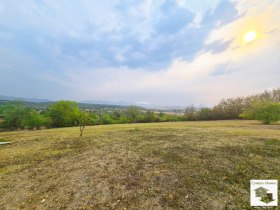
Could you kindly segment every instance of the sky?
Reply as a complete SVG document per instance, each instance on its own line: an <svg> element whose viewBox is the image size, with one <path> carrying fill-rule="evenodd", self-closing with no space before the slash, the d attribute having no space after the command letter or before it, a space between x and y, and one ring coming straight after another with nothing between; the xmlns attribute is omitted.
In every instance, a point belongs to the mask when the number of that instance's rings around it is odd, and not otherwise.
<svg viewBox="0 0 280 210"><path fill-rule="evenodd" d="M44 98L52 100L94 100L123 101L149 104L186 106L191 104L209 106L216 104L223 98L244 96L261 92L266 89L276 88L280 86L280 0L257 1L253 0L198 0L194 1L180 0L111 0L104 1L92 0L41 0L0 0L0 95L34 98ZM258 35L254 41L248 42L243 41L244 34L252 30Z"/></svg>

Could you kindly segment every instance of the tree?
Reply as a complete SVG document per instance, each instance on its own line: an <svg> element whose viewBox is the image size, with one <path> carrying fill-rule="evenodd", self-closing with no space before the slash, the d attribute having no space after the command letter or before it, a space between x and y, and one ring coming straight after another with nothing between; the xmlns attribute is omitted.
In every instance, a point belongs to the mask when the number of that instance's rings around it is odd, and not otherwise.
<svg viewBox="0 0 280 210"><path fill-rule="evenodd" d="M22 102L16 102L15 104L7 103L0 108L0 113L4 116L4 120L1 124L1 127L11 129L11 130L16 129L21 129L27 126L28 126L32 125L32 118L34 121L34 116L39 115L36 111L31 109L31 108L22 105Z"/></svg>
<svg viewBox="0 0 280 210"><path fill-rule="evenodd" d="M114 120L119 120L123 115L123 113L119 110L114 110L112 118Z"/></svg>
<svg viewBox="0 0 280 210"><path fill-rule="evenodd" d="M195 113L196 115L196 107L195 109L194 105L193 105L186 107L185 111L184 115L185 113L185 117L189 120L195 120L196 118Z"/></svg>
<svg viewBox="0 0 280 210"><path fill-rule="evenodd" d="M102 124L103 113L99 110L95 113L96 115L98 124Z"/></svg>
<svg viewBox="0 0 280 210"><path fill-rule="evenodd" d="M124 124L122 123L127 123L127 121L126 117L121 116L118 122L119 123Z"/></svg>
<svg viewBox="0 0 280 210"><path fill-rule="evenodd" d="M95 113L91 111L92 112L88 112L89 116L89 119L88 124L91 125L97 125L98 123L98 121L96 113Z"/></svg>
<svg viewBox="0 0 280 210"><path fill-rule="evenodd" d="M13 104L9 103L7 103L0 107L0 114L4 116L4 120L2 123L2 127L10 129L17 129L21 128L21 129L26 127L30 129L34 129L35 128L39 129L42 126L46 124L46 120L43 115L41 115L36 111L35 110L23 105L23 102L19 101L17 101Z"/></svg>
<svg viewBox="0 0 280 210"><path fill-rule="evenodd" d="M144 121L147 122L155 122L157 120L157 116L154 112L150 111L147 111L144 115Z"/></svg>
<svg viewBox="0 0 280 210"><path fill-rule="evenodd" d="M30 128L28 129L32 129L31 130L35 128L40 129L41 126L45 125L46 121L46 120L43 115L40 115L37 111L33 110L32 110L28 116L22 121L24 121L24 125L28 127Z"/></svg>
<svg viewBox="0 0 280 210"><path fill-rule="evenodd" d="M199 119L200 120L212 120L213 118L213 113L212 109L208 108L201 108L201 111L200 109L198 113Z"/></svg>
<svg viewBox="0 0 280 210"><path fill-rule="evenodd" d="M24 103L18 101L13 104L9 103L7 103L0 107L0 114L4 116L4 120L1 125L2 127L10 129L16 129L28 127L29 129L33 129L35 128L39 129L41 126L45 124L45 118L36 111L26 106L22 105Z"/></svg>
<svg viewBox="0 0 280 210"><path fill-rule="evenodd" d="M52 126L57 127L61 127L74 126L78 124L79 114L78 104L75 102L62 100L50 105L47 115L50 117L52 121Z"/></svg>
<svg viewBox="0 0 280 210"><path fill-rule="evenodd" d="M80 109L79 114L79 119L80 133L80 137L81 135L82 137L83 131L85 127L88 123L90 118L89 114L85 111L81 111Z"/></svg>
<svg viewBox="0 0 280 210"><path fill-rule="evenodd" d="M127 110L127 117L130 122L136 122L139 118L141 115L141 111L139 107L135 106L129 106Z"/></svg>
<svg viewBox="0 0 280 210"><path fill-rule="evenodd" d="M252 119L257 120L265 124L278 123L276 122L280 121L280 103L272 102L268 101L262 102L260 101L253 104L250 109L244 110L244 111L240 116L247 119Z"/></svg>
<svg viewBox="0 0 280 210"><path fill-rule="evenodd" d="M107 124L112 124L113 122L113 118L112 120L111 115L105 114L107 115L103 115L101 119L101 123L106 125Z"/></svg>

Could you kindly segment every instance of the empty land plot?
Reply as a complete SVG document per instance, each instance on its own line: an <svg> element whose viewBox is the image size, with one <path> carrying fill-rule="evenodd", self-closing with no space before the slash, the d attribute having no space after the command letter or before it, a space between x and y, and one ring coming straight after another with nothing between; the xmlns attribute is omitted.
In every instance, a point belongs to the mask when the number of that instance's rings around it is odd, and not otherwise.
<svg viewBox="0 0 280 210"><path fill-rule="evenodd" d="M32 208L51 209L171 209L237 209L250 208L250 179L280 179L280 125L262 125L254 121L235 121L183 122L95 126L86 127L83 137L79 137L79 127L31 131L0 132L0 141L10 141L12 144L0 145L0 209L28 209Z"/></svg>

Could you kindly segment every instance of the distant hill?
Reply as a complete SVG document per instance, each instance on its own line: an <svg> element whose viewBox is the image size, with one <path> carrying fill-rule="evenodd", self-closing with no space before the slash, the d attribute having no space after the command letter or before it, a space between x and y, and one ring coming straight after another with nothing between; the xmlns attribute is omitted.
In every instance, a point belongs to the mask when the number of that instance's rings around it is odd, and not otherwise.
<svg viewBox="0 0 280 210"><path fill-rule="evenodd" d="M84 101L79 101L78 103L93 104L99 104L114 105L120 105L124 106L135 105L135 103L127 102L120 101L116 102L109 101L95 100L86 100Z"/></svg>
<svg viewBox="0 0 280 210"><path fill-rule="evenodd" d="M20 100L28 102L33 102L37 103L42 102L55 102L47 99L28 98L24 98L11 96L6 96L0 95L0 100L7 101L13 101Z"/></svg>
<svg viewBox="0 0 280 210"><path fill-rule="evenodd" d="M117 105L99 104L92 104L78 103L79 108L86 109L101 110L108 109L106 110L121 109L127 109L127 106ZM32 102L24 101L23 104L24 105L29 107L38 111L42 110L46 110L49 106L51 104L56 102ZM0 106L8 102L12 103L13 105L15 102L15 100L0 100Z"/></svg>
<svg viewBox="0 0 280 210"><path fill-rule="evenodd" d="M152 104L128 102L122 101L113 102L113 101L92 100L86 100L82 101L77 101L80 107L87 108L93 108L97 109L104 108L123 108L132 105L138 106L142 108L143 109L151 109L161 111L163 111L175 109L182 109L185 107L179 106L164 106ZM26 98L10 96L6 96L0 95L0 101L4 102L5 101L12 101L21 100L27 103L26 106L27 105L32 105L28 103L41 103L39 107L45 107L49 105L49 103L53 103L56 102L48 99L28 98ZM36 104L31 104L33 105L31 106L36 106Z"/></svg>
<svg viewBox="0 0 280 210"><path fill-rule="evenodd" d="M174 109L183 109L186 107L182 106L163 106L154 104L144 103L139 102L139 103L120 101L114 102L110 101L94 100L86 100L84 101L79 101L78 103L90 104L94 104L111 105L129 106L131 105L138 106L142 108L149 109L169 110Z"/></svg>
<svg viewBox="0 0 280 210"><path fill-rule="evenodd" d="M108 101L96 100L85 100L83 101L77 101L77 103L88 104L92 104L109 105L119 105L123 106L136 105L135 103L125 102L121 101L117 102ZM48 99L46 99L30 98L26 98L11 96L6 96L0 95L0 100L5 101L12 101L21 100L27 102L33 102L37 103L44 102L56 102Z"/></svg>
<svg viewBox="0 0 280 210"><path fill-rule="evenodd" d="M123 102L116 102L96 100L88 100L86 101L77 101L78 104L80 108L89 109L93 109L97 110L104 109L126 109L128 105L129 106L133 103ZM51 100L46 99L28 98L17 97L11 96L6 96L0 95L0 105L1 105L9 101L13 103L18 100L24 101L24 105L28 106L37 110L42 110L46 109L49 105L56 102Z"/></svg>

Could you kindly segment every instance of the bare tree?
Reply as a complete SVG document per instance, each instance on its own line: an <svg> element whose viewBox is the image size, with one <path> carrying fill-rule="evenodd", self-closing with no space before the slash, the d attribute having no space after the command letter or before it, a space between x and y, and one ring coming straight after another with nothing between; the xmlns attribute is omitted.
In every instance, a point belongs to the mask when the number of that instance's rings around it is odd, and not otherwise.
<svg viewBox="0 0 280 210"><path fill-rule="evenodd" d="M188 120L195 120L195 115L197 110L196 109L194 105L193 104L187 107L186 108L184 113Z"/></svg>

